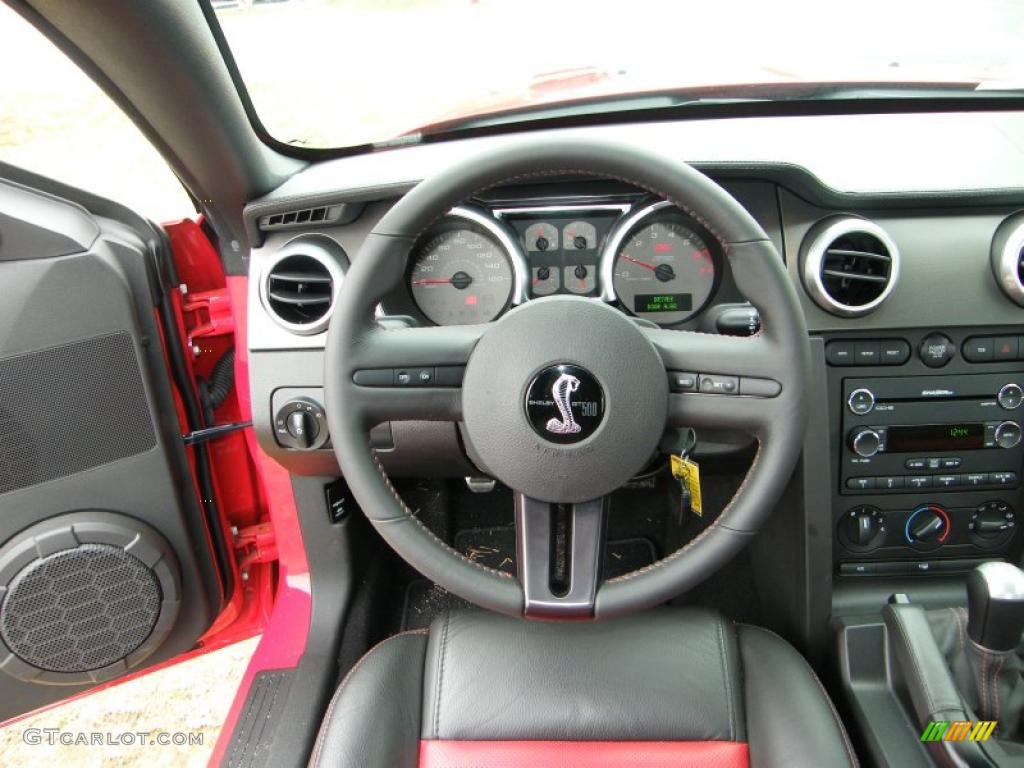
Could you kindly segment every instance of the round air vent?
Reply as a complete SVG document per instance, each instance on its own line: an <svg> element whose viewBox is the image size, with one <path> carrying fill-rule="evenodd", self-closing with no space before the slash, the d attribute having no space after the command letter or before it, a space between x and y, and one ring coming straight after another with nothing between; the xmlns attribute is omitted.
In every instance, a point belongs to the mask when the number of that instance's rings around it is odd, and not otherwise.
<svg viewBox="0 0 1024 768"><path fill-rule="evenodd" d="M262 299L265 307L278 324L292 332L305 335L318 333L326 329L332 308L344 276L345 255L337 244L325 238L304 237L292 241L279 251L267 266L260 287Z"/></svg>
<svg viewBox="0 0 1024 768"><path fill-rule="evenodd" d="M870 221L857 217L845 216L825 220L815 225L805 238L802 257L802 279L809 295L823 309L832 314L845 317L863 316L874 310L890 295L898 280L899 254L895 244L882 228Z"/></svg>
<svg viewBox="0 0 1024 768"><path fill-rule="evenodd" d="M1024 306L1024 232L1024 213L1018 213L1004 220L997 229L992 243L991 258L993 272L1000 287L1009 298L1019 305Z"/></svg>

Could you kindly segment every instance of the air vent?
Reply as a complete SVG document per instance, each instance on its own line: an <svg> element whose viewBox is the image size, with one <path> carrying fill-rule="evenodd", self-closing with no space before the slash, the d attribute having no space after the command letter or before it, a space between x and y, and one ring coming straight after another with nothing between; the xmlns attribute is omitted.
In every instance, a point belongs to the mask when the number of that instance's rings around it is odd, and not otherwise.
<svg viewBox="0 0 1024 768"><path fill-rule="evenodd" d="M825 220L816 225L806 237L802 265L803 280L809 294L820 307L833 314L845 317L863 316L876 309L890 294L896 285L899 269L899 255L896 246L882 228L868 220L854 217L842 217Z"/></svg>
<svg viewBox="0 0 1024 768"><path fill-rule="evenodd" d="M1024 212L1009 217L1001 223L997 229L992 243L991 260L994 275L1004 293L1018 305L1024 306L1024 253Z"/></svg>
<svg viewBox="0 0 1024 768"><path fill-rule="evenodd" d="M312 223L339 223L345 208L344 204L300 209L265 215L259 218L259 229L263 231L272 231L302 227Z"/></svg>
<svg viewBox="0 0 1024 768"><path fill-rule="evenodd" d="M278 324L295 333L312 334L323 331L327 326L334 301L343 278L343 252L340 259L332 250L341 251L333 242L327 247L320 243L321 238L300 238L290 243L278 253L266 270L260 288L264 305Z"/></svg>

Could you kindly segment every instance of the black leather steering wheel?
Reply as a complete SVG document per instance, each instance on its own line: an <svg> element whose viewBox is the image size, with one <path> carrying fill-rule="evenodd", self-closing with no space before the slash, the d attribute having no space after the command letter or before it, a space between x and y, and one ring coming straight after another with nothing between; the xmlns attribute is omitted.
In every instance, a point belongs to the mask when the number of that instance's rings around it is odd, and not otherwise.
<svg viewBox="0 0 1024 768"><path fill-rule="evenodd" d="M367 237L342 287L327 337L325 381L326 408L334 449L350 489L379 533L412 566L446 589L478 605L511 615L544 618L608 618L660 603L689 589L719 568L748 542L780 497L801 450L806 422L805 398L809 365L809 344L802 311L780 255L756 221L721 187L683 162L628 145L588 140L522 140L470 158L418 185L391 208ZM759 310L762 330L749 338L645 327L600 301L558 296L528 301L491 323L481 325L387 329L378 326L373 313L381 298L403 279L409 254L418 237L454 206L490 186L568 174L618 179L667 199L698 221L718 240L740 292ZM742 429L758 439L758 451L747 476L719 517L695 539L650 567L614 579L600 580L601 541L607 494L630 479L651 457L666 427ZM400 499L369 446L368 430L380 422L402 420L444 420L458 422L471 453L488 473L515 491L518 578L471 561L437 538ZM588 422L589 433L577 442L565 442L530 423L528 400L538 396L531 386L545 373L543 397L560 365L599 394L601 412ZM372 387L372 370L465 365L461 387ZM552 503L569 513L568 589L553 590L550 576ZM737 377L738 387L718 393L669 391L670 370ZM556 378L552 399L570 397L579 384Z"/></svg>

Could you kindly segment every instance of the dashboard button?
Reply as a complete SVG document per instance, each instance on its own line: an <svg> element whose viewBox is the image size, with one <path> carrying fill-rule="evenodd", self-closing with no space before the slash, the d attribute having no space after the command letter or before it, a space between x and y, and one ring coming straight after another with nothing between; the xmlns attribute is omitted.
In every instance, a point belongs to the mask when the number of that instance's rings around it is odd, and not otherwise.
<svg viewBox="0 0 1024 768"><path fill-rule="evenodd" d="M849 366L854 364L854 346L853 342L845 341L831 341L826 347L826 359L829 364L836 366Z"/></svg>
<svg viewBox="0 0 1024 768"><path fill-rule="evenodd" d="M958 457L948 457L940 459L940 467L943 469L955 469L961 466L962 462L962 459Z"/></svg>
<svg viewBox="0 0 1024 768"><path fill-rule="evenodd" d="M847 488L853 490L873 490L876 486L876 478L872 477L858 477L856 478L848 478L846 482Z"/></svg>
<svg viewBox="0 0 1024 768"><path fill-rule="evenodd" d="M917 490L918 489L928 488L932 487L932 477L925 475L923 476L906 476L904 477L906 487Z"/></svg>
<svg viewBox="0 0 1024 768"><path fill-rule="evenodd" d="M857 342L855 345L855 364L860 365L877 365L879 362L879 352L880 346L878 341L867 341L865 342Z"/></svg>
<svg viewBox="0 0 1024 768"><path fill-rule="evenodd" d="M989 474L984 472L977 472L973 473L965 473L961 475L961 484L965 486L978 487L988 485L989 481Z"/></svg>
<svg viewBox="0 0 1024 768"><path fill-rule="evenodd" d="M888 476L884 477L879 477L875 479L876 483L876 488L882 490L899 490L905 488L905 482L903 476Z"/></svg>
<svg viewBox="0 0 1024 768"><path fill-rule="evenodd" d="M924 364L933 368L943 367L951 360L955 353L955 348L949 338L943 334L933 333L924 338L919 349L919 356Z"/></svg>
<svg viewBox="0 0 1024 768"><path fill-rule="evenodd" d="M995 486L1012 486L1017 484L1017 474L1014 472L1007 471L1005 472L993 472L989 474L989 484Z"/></svg>
<svg viewBox="0 0 1024 768"><path fill-rule="evenodd" d="M386 386L392 386L394 379L394 373L393 369L388 368L384 369L366 369L354 371L353 380L355 384L362 386L371 386L375 387Z"/></svg>
<svg viewBox="0 0 1024 768"><path fill-rule="evenodd" d="M1016 336L998 337L994 338L993 353L993 361L1010 361L1018 359L1018 340Z"/></svg>
<svg viewBox="0 0 1024 768"><path fill-rule="evenodd" d="M928 469L936 470L941 468L942 460L938 457L930 457L926 459L926 465Z"/></svg>
<svg viewBox="0 0 1024 768"><path fill-rule="evenodd" d="M741 377L739 384L740 395L764 397L775 397L781 392L782 388L781 384L775 380L769 379L749 377Z"/></svg>
<svg viewBox="0 0 1024 768"><path fill-rule="evenodd" d="M858 415L865 415L871 412L875 404L875 398L873 393L867 389L861 388L853 391L848 398L848 406L850 411Z"/></svg>
<svg viewBox="0 0 1024 768"><path fill-rule="evenodd" d="M993 345L994 339L991 337L972 337L965 341L963 347L963 355L966 360L970 362L985 362L993 360Z"/></svg>
<svg viewBox="0 0 1024 768"><path fill-rule="evenodd" d="M961 479L959 474L940 474L933 477L933 486L946 488L950 487L959 486Z"/></svg>
<svg viewBox="0 0 1024 768"><path fill-rule="evenodd" d="M905 461L905 468L909 470L924 470L926 467L926 459L922 458L910 458Z"/></svg>
<svg viewBox="0 0 1024 768"><path fill-rule="evenodd" d="M669 377L670 389L674 392L693 392L697 391L698 376L696 373L678 372L669 372Z"/></svg>
<svg viewBox="0 0 1024 768"><path fill-rule="evenodd" d="M879 345L880 357L880 363L884 365L899 365L904 363L910 358L910 346L908 342L902 339L890 339L886 340L882 340Z"/></svg>

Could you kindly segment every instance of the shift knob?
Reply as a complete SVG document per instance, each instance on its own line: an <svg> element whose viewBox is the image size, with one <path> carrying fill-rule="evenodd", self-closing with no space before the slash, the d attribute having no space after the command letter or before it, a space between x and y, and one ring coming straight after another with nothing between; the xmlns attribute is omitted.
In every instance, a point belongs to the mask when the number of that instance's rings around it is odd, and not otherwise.
<svg viewBox="0 0 1024 768"><path fill-rule="evenodd" d="M1009 563L992 561L981 564L968 575L967 582L968 610L968 635L977 645L990 651L1003 652L1016 648L1020 643L1024 625L1024 572Z"/></svg>

